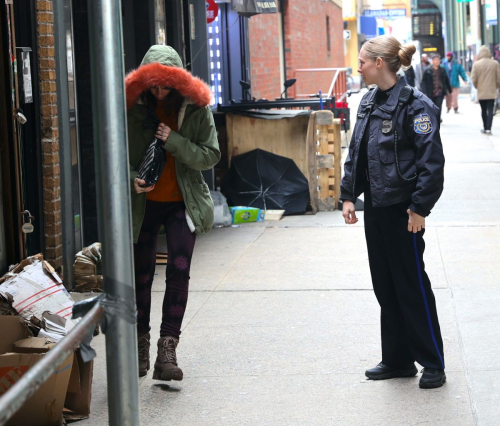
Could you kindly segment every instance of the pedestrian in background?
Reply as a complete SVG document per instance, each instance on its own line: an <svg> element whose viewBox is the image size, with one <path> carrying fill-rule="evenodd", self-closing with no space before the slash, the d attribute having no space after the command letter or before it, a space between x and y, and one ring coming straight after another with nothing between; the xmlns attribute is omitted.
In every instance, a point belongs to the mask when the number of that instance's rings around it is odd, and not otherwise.
<svg viewBox="0 0 500 426"><path fill-rule="evenodd" d="M451 89L451 93L446 94L446 100L447 112L448 114L453 107L455 113L458 113L458 98L460 87L460 81L459 76L465 82L467 82L467 77L464 69L460 63L455 59L452 52L448 52L446 55L447 58L444 62L444 67L447 73L448 77L450 81Z"/></svg>
<svg viewBox="0 0 500 426"><path fill-rule="evenodd" d="M393 36L380 36L365 42L359 54L359 72L366 84L378 86L364 96L358 109L356 122L345 164L345 174L341 184L341 199L343 203L343 215L346 224L355 224L357 220L354 203L359 195L365 194L364 205L365 233L373 288L381 309L382 360L377 366L366 371L364 375L373 380L378 380L416 376L415 360L424 368L419 384L420 388L436 388L445 384L443 345L433 291L423 264L425 220L442 194L444 175L444 157L441 143L437 108L426 96L408 86L403 78L398 78L397 73L401 66L409 66L416 50L413 45L403 45Z"/></svg>
<svg viewBox="0 0 500 426"><path fill-rule="evenodd" d="M128 113L127 112L130 174L132 192L131 196L137 317L139 376L145 376L150 367L149 353L150 347L150 317L152 297L152 287L155 271L158 234L162 227L166 234L168 259L159 339L157 343L158 352L154 368L153 380L182 380L183 372L178 365L176 352L188 298L189 276L196 235L208 232L213 225L214 207L208 187L204 182L201 171L211 169L221 158L210 103L212 97L210 88L202 81L183 69L180 57L171 46L155 45L148 50L139 68L128 74L125 81ZM137 170L149 146L155 138L162 141L167 157L163 172L156 184L145 188L145 181L137 178Z"/></svg>
<svg viewBox="0 0 500 426"><path fill-rule="evenodd" d="M407 82L410 86L415 87L416 83L416 75L413 66L410 66L405 72L405 78Z"/></svg>
<svg viewBox="0 0 500 426"><path fill-rule="evenodd" d="M438 119L441 124L442 121L441 114L442 104L445 97L448 93L451 93L451 86L445 69L441 65L441 56L435 53L432 57L432 66L426 69L423 76L421 84L421 90L439 109Z"/></svg>
<svg viewBox="0 0 500 426"><path fill-rule="evenodd" d="M416 65L415 70L415 87L421 90L421 82L425 71L430 65L429 59L427 53L426 55L425 53L421 55L421 59L420 63Z"/></svg>
<svg viewBox="0 0 500 426"><path fill-rule="evenodd" d="M481 106L483 125L482 133L491 135L491 130L493 118L495 99L497 99L497 91L500 87L500 68L498 62L493 59L490 49L486 46L482 46L479 51L476 61L473 65L471 75L473 83L477 90L477 97Z"/></svg>

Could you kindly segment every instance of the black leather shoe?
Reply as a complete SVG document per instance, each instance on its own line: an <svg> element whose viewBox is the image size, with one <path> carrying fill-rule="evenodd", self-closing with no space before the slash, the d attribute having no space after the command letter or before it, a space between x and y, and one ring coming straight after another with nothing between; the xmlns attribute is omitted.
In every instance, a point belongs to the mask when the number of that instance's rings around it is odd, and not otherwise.
<svg viewBox="0 0 500 426"><path fill-rule="evenodd" d="M408 377L412 377L416 375L418 371L414 364L410 364L406 366L394 368L386 365L381 362L375 367L371 369L365 371L365 376L372 380L382 380L395 378Z"/></svg>
<svg viewBox="0 0 500 426"><path fill-rule="evenodd" d="M423 389L431 389L441 387L446 381L446 376L444 370L440 370L428 368L424 368L422 371L422 375L419 383L419 387Z"/></svg>

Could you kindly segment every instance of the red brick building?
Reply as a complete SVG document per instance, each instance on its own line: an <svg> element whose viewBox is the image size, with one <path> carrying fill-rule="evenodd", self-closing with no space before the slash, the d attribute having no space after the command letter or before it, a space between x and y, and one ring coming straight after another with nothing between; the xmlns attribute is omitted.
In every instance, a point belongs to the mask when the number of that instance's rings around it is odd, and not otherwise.
<svg viewBox="0 0 500 426"><path fill-rule="evenodd" d="M281 13L256 15L249 20L250 65L252 88L252 97L271 99L278 97L283 90L283 83L285 79L293 78L295 69L307 68L329 68L344 67L344 51L343 28L341 0L280 0L279 9ZM296 86L298 93L316 93L320 90L327 91L334 73L315 73L313 74L300 74ZM293 95L290 89L288 96Z"/></svg>

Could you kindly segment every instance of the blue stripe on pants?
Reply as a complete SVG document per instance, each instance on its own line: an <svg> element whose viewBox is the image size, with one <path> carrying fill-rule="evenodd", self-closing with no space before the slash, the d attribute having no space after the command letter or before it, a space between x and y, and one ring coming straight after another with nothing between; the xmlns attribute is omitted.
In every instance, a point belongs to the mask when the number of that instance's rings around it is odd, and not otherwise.
<svg viewBox="0 0 500 426"><path fill-rule="evenodd" d="M439 350L437 343L431 318L430 312L424 287L422 278L421 267L417 246L417 235L415 232L413 235L414 249L417 267L419 282L423 297L428 321L432 339L436 350L438 355L440 359L443 370L444 370L444 363L443 358Z"/></svg>

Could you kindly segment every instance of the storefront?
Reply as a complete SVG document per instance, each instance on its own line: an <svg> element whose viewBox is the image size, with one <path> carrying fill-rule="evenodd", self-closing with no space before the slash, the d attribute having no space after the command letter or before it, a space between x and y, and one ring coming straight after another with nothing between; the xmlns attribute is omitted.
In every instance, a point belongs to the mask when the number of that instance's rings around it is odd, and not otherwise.
<svg viewBox="0 0 500 426"><path fill-rule="evenodd" d="M44 220L42 190L43 185L40 122L40 105L37 58L36 17L34 0L22 2L5 1L1 6L0 19L0 92L0 120L2 124L0 132L0 192L1 196L0 229L0 273L5 271L6 267L27 256L44 251Z"/></svg>

